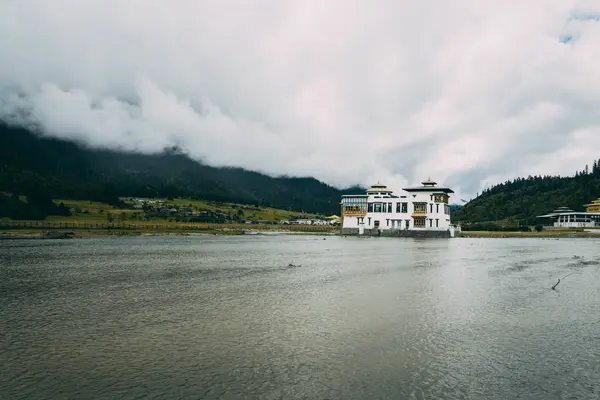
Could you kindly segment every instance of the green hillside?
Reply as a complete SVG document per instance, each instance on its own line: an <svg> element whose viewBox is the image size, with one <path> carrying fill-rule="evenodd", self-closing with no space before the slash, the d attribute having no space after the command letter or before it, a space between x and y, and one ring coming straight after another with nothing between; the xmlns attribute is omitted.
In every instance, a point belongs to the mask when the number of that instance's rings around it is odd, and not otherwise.
<svg viewBox="0 0 600 400"><path fill-rule="evenodd" d="M547 176L531 176L527 178L520 178L497 185L483 192L477 197L453 212L452 217L453 221L467 223L503 221L518 223L522 225L536 225L536 216L545 214L563 205L574 210L584 210L583 205L588 203L600 196L600 163L595 161L591 170L587 168L571 177Z"/></svg>
<svg viewBox="0 0 600 400"><path fill-rule="evenodd" d="M313 178L272 177L259 173L237 168L216 168L201 164L174 149L157 155L144 155L105 150L92 150L67 141L42 137L22 128L10 127L0 122L0 191L10 195L0 197L0 210L9 208L17 215L27 214L27 205L18 198L23 195L33 200L35 210L29 213L38 217L42 215L62 215L65 209L54 210L48 199L92 200L119 206L119 197L179 198L241 204L282 209L290 211L329 214L339 214L340 196L346 192L325 184ZM350 187L349 191L362 190Z"/></svg>

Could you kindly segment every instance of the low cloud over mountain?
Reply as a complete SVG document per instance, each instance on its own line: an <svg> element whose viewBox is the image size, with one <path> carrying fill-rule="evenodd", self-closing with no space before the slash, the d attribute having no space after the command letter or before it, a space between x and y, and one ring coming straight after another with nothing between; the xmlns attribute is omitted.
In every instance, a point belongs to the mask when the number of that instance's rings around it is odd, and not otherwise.
<svg viewBox="0 0 600 400"><path fill-rule="evenodd" d="M600 143L600 10L596 2L555 0L507 1L353 1L209 0L169 2L133 0L31 0L0 3L0 119L23 125L39 125L46 135L74 139L89 146L126 149L149 153L176 145L192 157L215 166L237 166L271 174L310 175L334 185L369 184L379 180L395 188L430 177L454 187L463 196L471 196L483 186L519 175L571 173L587 161L598 158Z"/></svg>

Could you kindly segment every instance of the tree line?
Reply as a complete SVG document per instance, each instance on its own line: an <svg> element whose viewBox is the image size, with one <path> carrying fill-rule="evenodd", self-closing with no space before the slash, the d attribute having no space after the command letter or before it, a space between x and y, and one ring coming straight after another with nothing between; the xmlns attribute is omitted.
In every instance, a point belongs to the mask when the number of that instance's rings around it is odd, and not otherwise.
<svg viewBox="0 0 600 400"><path fill-rule="evenodd" d="M52 199L39 190L31 193L23 199L17 194L8 195L4 194L0 194L0 217L3 217L18 220L36 220L43 219L50 215L66 216L70 216L70 211L62 202L58 205L54 203Z"/></svg>
<svg viewBox="0 0 600 400"><path fill-rule="evenodd" d="M17 210L27 206L30 202L17 200L13 195L29 197L30 192L41 192L48 198L57 198L98 201L118 206L120 197L176 197L270 207L310 213L338 214L341 194L364 190L358 187L340 191L313 178L273 177L239 168L214 168L191 159L176 149L166 149L162 154L152 155L135 154L104 150L94 150L82 147L75 143L41 136L26 129L8 126L0 121L0 192L8 194L9 200L2 198L2 204ZM17 215L20 211L11 211L11 215Z"/></svg>
<svg viewBox="0 0 600 400"><path fill-rule="evenodd" d="M577 211L584 211L584 205L600 197L600 160L595 160L591 169L587 166L570 177L552 176L529 176L525 178L517 178L491 187L483 191L480 195L452 213L452 218L454 222L473 223L513 220L515 224L526 225L534 225L539 222L536 217L550 212L559 207L567 207Z"/></svg>

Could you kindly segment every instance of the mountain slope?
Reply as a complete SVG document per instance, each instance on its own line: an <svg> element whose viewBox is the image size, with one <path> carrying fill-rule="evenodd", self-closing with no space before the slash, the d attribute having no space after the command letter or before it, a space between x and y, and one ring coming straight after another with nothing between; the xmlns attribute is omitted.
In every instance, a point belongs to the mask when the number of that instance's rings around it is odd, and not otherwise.
<svg viewBox="0 0 600 400"><path fill-rule="evenodd" d="M600 196L600 169L598 162L594 162L592 170L587 172L588 168L570 177L546 176L542 177L538 176L517 179L500 184L485 191L479 196L453 212L452 217L453 221L468 223L498 221L510 219L518 220L523 224L532 225L536 223L536 216L545 214L563 205L574 210L584 210L584 205Z"/></svg>
<svg viewBox="0 0 600 400"><path fill-rule="evenodd" d="M84 199L113 202L116 196L165 197L186 197L198 199L261 205L299 211L327 213L339 213L340 196L346 192L327 185L313 178L270 177L266 175L238 168L215 168L198 163L175 151L170 151L157 155L146 155L87 149L71 142L39 136L21 128L8 127L0 122L0 192L26 194L41 188L46 194L55 198ZM361 188L351 188L347 190L353 192Z"/></svg>

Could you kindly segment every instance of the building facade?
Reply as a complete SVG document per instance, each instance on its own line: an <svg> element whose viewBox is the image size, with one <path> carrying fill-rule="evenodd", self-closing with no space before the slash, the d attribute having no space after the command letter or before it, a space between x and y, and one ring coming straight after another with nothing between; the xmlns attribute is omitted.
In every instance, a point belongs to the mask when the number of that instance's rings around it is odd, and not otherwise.
<svg viewBox="0 0 600 400"><path fill-rule="evenodd" d="M385 185L378 183L367 189L365 194L355 195L346 195L342 197L341 208L342 234L397 236L453 236L454 228L450 220L449 195L454 192L451 188L437 186L437 182L429 181L422 182L422 186L404 188L400 194L396 195Z"/></svg>
<svg viewBox="0 0 600 400"><path fill-rule="evenodd" d="M600 197L599 199L592 201L592 203L583 206L586 207L586 211L574 211L566 207L561 207L548 214L542 215L537 217L544 225L559 228L593 228L600 227Z"/></svg>

